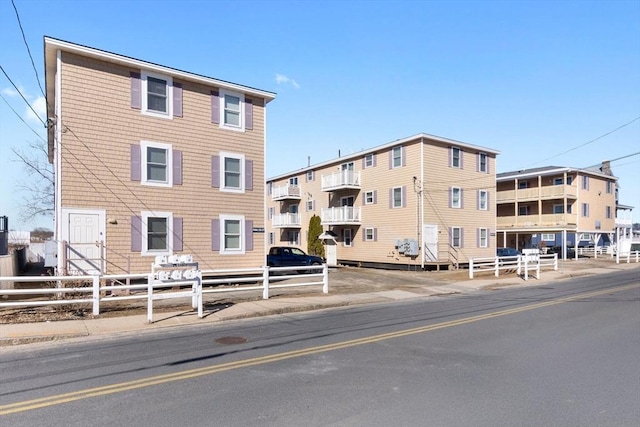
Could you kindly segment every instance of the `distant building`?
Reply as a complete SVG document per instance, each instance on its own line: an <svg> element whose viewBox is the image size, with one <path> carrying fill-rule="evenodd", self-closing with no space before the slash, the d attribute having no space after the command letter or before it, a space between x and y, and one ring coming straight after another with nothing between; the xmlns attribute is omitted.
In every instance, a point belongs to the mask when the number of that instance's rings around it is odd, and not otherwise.
<svg viewBox="0 0 640 427"><path fill-rule="evenodd" d="M495 191L496 150L426 134L419 134L358 152L267 179L267 233L269 246L286 244L307 248L309 219L314 215L320 216L324 231L328 263L387 268L445 268L467 263L471 257L496 256Z"/></svg>
<svg viewBox="0 0 640 427"><path fill-rule="evenodd" d="M556 248L565 258L568 248L580 246L602 246L612 242L615 232L617 201L617 178L610 173L610 169L605 171L553 166L497 174L497 238L499 247L532 248Z"/></svg>

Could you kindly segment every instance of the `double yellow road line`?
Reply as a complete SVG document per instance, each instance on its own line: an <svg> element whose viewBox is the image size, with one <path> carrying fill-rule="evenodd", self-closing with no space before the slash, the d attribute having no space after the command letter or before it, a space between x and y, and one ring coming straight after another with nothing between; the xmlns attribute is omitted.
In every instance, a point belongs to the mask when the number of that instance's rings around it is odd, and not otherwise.
<svg viewBox="0 0 640 427"><path fill-rule="evenodd" d="M579 294L572 296L555 299L511 309L497 311L489 313L431 325L413 328L351 340L259 357L205 367L149 377L137 380L124 382L66 393L4 405L0 405L0 416L56 405L88 398L102 396L182 380L243 368L259 365L361 345L373 343L394 338L423 333L484 320L528 311L564 303L637 288L640 284L631 284L603 290Z"/></svg>

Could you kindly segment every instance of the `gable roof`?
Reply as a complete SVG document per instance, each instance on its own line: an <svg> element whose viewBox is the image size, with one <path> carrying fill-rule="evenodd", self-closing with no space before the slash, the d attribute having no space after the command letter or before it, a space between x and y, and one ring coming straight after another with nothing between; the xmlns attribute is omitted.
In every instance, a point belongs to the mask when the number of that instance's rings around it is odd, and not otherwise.
<svg viewBox="0 0 640 427"><path fill-rule="evenodd" d="M344 156L342 156L293 171L287 172L267 179L267 182L285 178L312 170L355 159L361 158L364 156L386 150L393 147L411 143L424 142L428 143L429 141L457 147L471 151L496 155L500 154L500 151L485 147L470 144L425 133L420 133L415 135L397 140Z"/></svg>
<svg viewBox="0 0 640 427"><path fill-rule="evenodd" d="M617 180L617 177L605 174L596 170L579 168L556 166L548 166L544 167L534 168L500 173L496 175L496 181L507 181L518 178L519 179L540 176L557 175L565 172L570 173L575 172L583 174L606 178L614 180Z"/></svg>
<svg viewBox="0 0 640 427"><path fill-rule="evenodd" d="M276 98L275 93L262 90L177 69L98 49L50 37L44 36L45 81L46 87L47 123L55 117L55 81L58 51L65 51L136 69L145 70L175 77L181 80L197 82L216 87L226 89L264 99L266 104ZM53 146L53 126L48 126L49 152L51 157Z"/></svg>

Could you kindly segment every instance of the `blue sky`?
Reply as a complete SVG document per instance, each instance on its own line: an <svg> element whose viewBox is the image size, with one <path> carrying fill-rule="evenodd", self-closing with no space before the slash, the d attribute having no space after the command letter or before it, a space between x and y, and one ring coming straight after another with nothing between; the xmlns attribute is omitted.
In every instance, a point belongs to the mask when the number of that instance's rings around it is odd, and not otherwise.
<svg viewBox="0 0 640 427"><path fill-rule="evenodd" d="M43 78L43 39L44 35L278 93L268 108L267 151L267 177L296 169L333 158L423 132L502 151L497 162L498 172L550 165L584 167L623 157L611 164L620 181L620 203L635 206L634 221L640 223L640 155L625 157L640 151L640 1L224 1L63 1L14 0L41 82ZM10 149L38 140L34 130L44 137L44 130L6 78L0 74L0 94L30 126L26 126L0 98L0 215L9 215L11 229L31 229L36 226L54 227L50 218L28 223L20 222L17 185L28 177ZM10 0L0 0L0 64L38 112L45 105Z"/></svg>

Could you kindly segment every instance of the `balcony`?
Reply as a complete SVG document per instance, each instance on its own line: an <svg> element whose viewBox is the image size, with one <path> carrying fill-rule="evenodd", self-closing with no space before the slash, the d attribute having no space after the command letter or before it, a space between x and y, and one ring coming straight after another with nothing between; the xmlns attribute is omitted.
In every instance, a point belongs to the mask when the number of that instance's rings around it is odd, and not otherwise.
<svg viewBox="0 0 640 427"><path fill-rule="evenodd" d="M282 186L274 187L272 190L272 201L291 200L301 200L301 195L300 187L296 185L291 185L287 184Z"/></svg>
<svg viewBox="0 0 640 427"><path fill-rule="evenodd" d="M497 217L497 226L500 228L535 228L552 227L575 226L577 223L577 214L543 214L541 215L506 216L501 216Z"/></svg>
<svg viewBox="0 0 640 427"><path fill-rule="evenodd" d="M501 191L497 192L497 203L508 203L518 201L529 201L542 200L563 199L565 196L570 199L577 199L577 189L575 186L567 185L554 185L552 186L547 186L513 190Z"/></svg>
<svg viewBox="0 0 640 427"><path fill-rule="evenodd" d="M282 214L277 214L273 215L272 220L272 226L275 228L301 228L301 224L300 215L297 213L286 213Z"/></svg>
<svg viewBox="0 0 640 427"><path fill-rule="evenodd" d="M348 169L328 175L323 175L321 179L321 190L327 192L345 189L361 189L360 172L350 171Z"/></svg>
<svg viewBox="0 0 640 427"><path fill-rule="evenodd" d="M361 210L359 207L347 206L341 206L343 207L323 208L321 211L321 225L338 225L361 224Z"/></svg>
<svg viewBox="0 0 640 427"><path fill-rule="evenodd" d="M632 218L626 218L616 217L615 222L615 226L618 228L631 228L633 223L633 222Z"/></svg>

